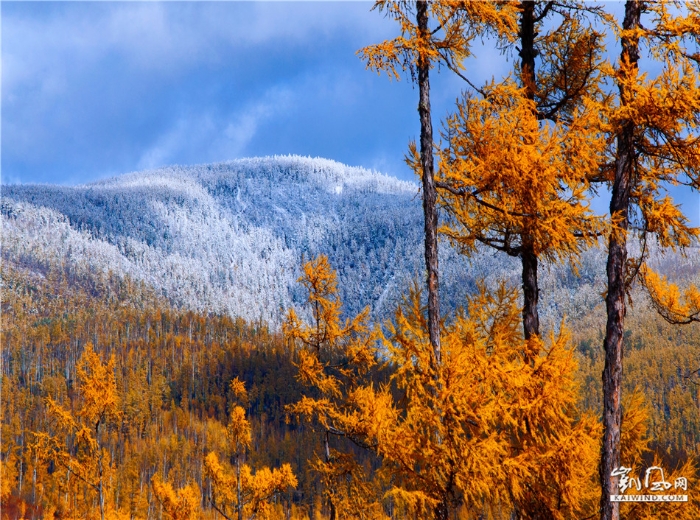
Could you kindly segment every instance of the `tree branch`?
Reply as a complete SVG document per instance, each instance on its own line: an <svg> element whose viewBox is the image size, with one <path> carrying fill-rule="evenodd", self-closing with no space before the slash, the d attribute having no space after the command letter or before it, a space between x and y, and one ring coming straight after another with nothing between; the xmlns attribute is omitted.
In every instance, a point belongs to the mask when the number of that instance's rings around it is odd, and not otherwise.
<svg viewBox="0 0 700 520"><path fill-rule="evenodd" d="M515 216L525 218L533 218L537 215L516 212L505 210L480 199L476 196L483 190L468 191L464 189L455 188L448 184L440 182L436 182L435 185L439 188L444 189L457 196L464 196L471 197L479 204L509 216Z"/></svg>

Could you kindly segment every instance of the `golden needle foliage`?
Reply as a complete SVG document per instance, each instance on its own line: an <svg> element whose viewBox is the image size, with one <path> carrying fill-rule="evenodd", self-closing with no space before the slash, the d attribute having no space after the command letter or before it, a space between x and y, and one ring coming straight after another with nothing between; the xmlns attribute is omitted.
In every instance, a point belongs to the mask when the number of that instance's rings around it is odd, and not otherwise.
<svg viewBox="0 0 700 520"><path fill-rule="evenodd" d="M508 2L444 2L378 1L373 8L386 11L389 16L399 22L401 29L401 36L361 50L360 52L370 69L387 71L388 76L398 78L397 66L410 70L412 80L418 85L419 95L418 109L420 122L420 158L414 170L421 178L424 212L426 280L428 292L428 308L430 339L436 363L440 362L441 353L440 340L439 269L437 230L438 218L436 202L437 198L434 171L432 118L430 104L430 70L436 62L445 65L461 76L464 59L470 55L471 39L492 30L501 37L514 35L516 6Z"/></svg>
<svg viewBox="0 0 700 520"><path fill-rule="evenodd" d="M598 427L593 417L577 411L578 396L573 377L576 367L566 331L545 341L536 338L538 354L533 358L525 352L534 345L523 340L516 294L502 286L492 294L481 287L479 294L469 301L467 313L458 314L453 323L443 329L444 363L435 371L429 363L429 347L419 295L414 292L398 314L385 345L397 370L394 379L403 396L403 400L386 407L374 433L386 464L395 475L394 496L426 513L445 500L454 507L463 504L476 515L485 507L514 509L526 517L567 518L583 510L591 496L590 476L595 468Z"/></svg>
<svg viewBox="0 0 700 520"><path fill-rule="evenodd" d="M640 27L623 31L618 25L613 28L619 36L649 49L651 57L659 62L661 69L655 76L645 72L635 64L620 61L616 67L608 66L605 73L614 80L619 91L617 102L599 105L609 121L611 136L618 136L626 128L633 128L631 144L635 153L632 159L633 176L630 185L630 223L634 231L653 234L661 246L674 249L690 246L700 234L700 229L691 227L680 207L667 193L668 187L683 184L700 189L700 73L697 67L700 57L698 50L700 23L697 4L689 1L682 8L675 2L663 1L645 3L642 12L651 18ZM612 156L602 170L611 183L614 178L615 160ZM613 215L613 223L618 224L619 216Z"/></svg>
<svg viewBox="0 0 700 520"><path fill-rule="evenodd" d="M247 418L243 407L236 403L231 412L226 432L229 449L229 455L233 458L235 467L233 471L220 461L216 453L211 451L204 460L205 473L210 477L212 486L212 507L226 518L232 518L235 512L238 519L267 518L269 513L269 501L277 495L297 486L297 480L289 464L285 463L279 469L259 468L254 473L250 465L243 463L244 458L251 445L251 425ZM248 404L248 394L242 381L235 377L230 383L230 387L240 404Z"/></svg>
<svg viewBox="0 0 700 520"><path fill-rule="evenodd" d="M692 494L698 483L697 468L693 458L688 458L676 468L671 469L658 453L654 453L650 447L652 439L649 435L651 416L649 406L641 392L637 389L624 399L622 425L620 443L622 465L632 467L628 477L638 479L637 484L632 483L625 489L619 489L618 494L688 494L688 502L629 502L620 504L620 518L627 520L652 520L660 518L673 518L677 520L694 520L700 517L700 502ZM655 492L643 487L645 474L642 470L642 466L646 468L657 467L664 469L664 480L672 484L676 484L676 479L687 478L687 490L673 487ZM659 480L659 475L655 473L651 482Z"/></svg>
<svg viewBox="0 0 700 520"><path fill-rule="evenodd" d="M369 308L342 323L340 317L342 304L338 298L336 276L326 257L322 255L303 266L304 275L299 280L308 291L307 307L311 312L311 324L305 324L291 308L283 325L283 332L286 339L298 349L298 380L316 390L318 397L305 397L298 403L290 407L289 411L298 415L304 415L318 422L325 429L331 433L351 437L362 437L365 426L353 420L352 411L354 407L353 396L372 368L376 365L375 344L378 338L377 333L368 327Z"/></svg>
<svg viewBox="0 0 700 520"><path fill-rule="evenodd" d="M284 464L278 469L270 469L264 466L254 472L248 464L242 464L240 472L241 500L240 505L243 518L266 518L269 513L269 503L275 495L285 492L290 487L297 487L297 480L289 464ZM211 452L205 459L205 470L212 480L214 502L217 510L222 514L228 514L227 518L234 518L233 512L238 510L239 504L236 492L239 482L234 472L221 462L215 452Z"/></svg>
<svg viewBox="0 0 700 520"><path fill-rule="evenodd" d="M527 98L524 90L511 82L489 87L486 99L466 95L458 104L456 113L448 117L443 134L446 144L439 152L439 192L444 206L453 218L440 230L469 254L474 253L477 241L517 256L524 248L550 261L575 259L584 247L593 244L602 229L601 219L592 213L588 199L589 184L587 177L597 170L605 149L598 107L594 103L585 101L573 111L569 124L543 123L536 117L535 102Z"/></svg>
<svg viewBox="0 0 700 520"><path fill-rule="evenodd" d="M642 281L651 299L652 304L659 314L668 322L674 324L688 324L694 322L700 322L700 290L692 285L686 288L682 294L678 286L667 281L667 277L661 277L645 264L641 269Z"/></svg>
<svg viewBox="0 0 700 520"><path fill-rule="evenodd" d="M162 506L165 517L171 520L194 520L199 518L200 510L201 494L196 484L189 484L176 492L168 482L163 482L157 473L151 480L151 484L155 495L158 501Z"/></svg>
<svg viewBox="0 0 700 520"><path fill-rule="evenodd" d="M76 366L80 407L75 411L68 410L49 396L46 400L47 412L53 422L53 433L35 432L35 442L33 446L38 458L56 463L66 471L62 485L69 489L77 485L85 485L83 510L86 515L98 511L101 518L105 519L108 487L113 485L112 474L115 470L112 452L104 448L110 431L118 427L121 418L115 373L115 361L113 355L107 364L103 363L88 342ZM68 504L59 504L68 509Z"/></svg>
<svg viewBox="0 0 700 520"><path fill-rule="evenodd" d="M314 417L331 432L347 431L382 457L381 477L392 484L387 495L400 507L426 518L437 514L440 508L454 509L464 504L475 514L489 507L515 508L523 515L567 518L584 510L595 499L591 484L596 465L599 429L594 418L578 411L578 393L573 377L576 367L566 331L545 340L535 338L527 343L523 338L516 294L502 286L493 294L482 287L478 295L469 301L468 312L459 314L451 325L443 327L444 357L439 367L433 364L425 314L417 291L413 291L384 339L384 354L394 369L391 386L376 387L370 383L347 385L336 375L329 376L330 366L314 356L311 362L300 363L300 377L313 382L323 397L303 399L294 410ZM310 304L315 316L337 316L336 312L324 313L322 308L338 309L335 277L324 257L305 264L303 283L310 288ZM286 328L288 337L301 337L310 345L321 330L340 330L339 326L321 320L311 329L301 325L293 312ZM365 356L347 356L344 371L359 363L354 372L360 371L365 361L374 357L369 350ZM308 376L309 366L320 366ZM319 462L317 466L328 468L333 466ZM533 348L540 354L527 351Z"/></svg>
<svg viewBox="0 0 700 520"><path fill-rule="evenodd" d="M399 23L402 36L360 49L358 53L370 69L378 72L385 71L390 77L398 80L401 72L409 71L413 77L419 63L429 63L431 67L436 63L441 63L456 71L464 70L464 60L471 55L470 47L473 39L487 32L492 32L505 39L513 39L517 31L516 15L517 9L515 3L499 1L485 2L428 2L428 16L436 26L426 33L420 31L415 19L415 3L408 1L395 1L379 0L373 7Z"/></svg>
<svg viewBox="0 0 700 520"><path fill-rule="evenodd" d="M312 395L304 396L298 403L288 406L288 411L298 416L302 416L320 427L323 437L323 458L317 458L313 464L314 469L319 473L324 484L324 494L331 510L331 517L341 518L361 514L368 518L383 518L381 506L377 499L377 491L366 479L364 469L355 462L353 456L331 448L330 436L346 438L363 445L374 418L361 413L360 404L364 398L369 372L377 365L376 354L377 332L368 328L368 308L355 317L341 322L341 302L338 296L336 274L324 255L303 265L303 275L299 280L308 291L307 307L311 313L311 324L304 323L291 308L283 325L284 338L293 344L298 354L298 379L312 390Z"/></svg>

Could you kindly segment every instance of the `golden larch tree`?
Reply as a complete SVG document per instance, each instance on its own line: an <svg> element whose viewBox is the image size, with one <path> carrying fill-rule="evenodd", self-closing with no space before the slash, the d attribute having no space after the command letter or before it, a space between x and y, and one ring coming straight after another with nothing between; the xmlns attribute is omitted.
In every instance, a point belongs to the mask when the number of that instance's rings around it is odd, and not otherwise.
<svg viewBox="0 0 700 520"><path fill-rule="evenodd" d="M171 484L162 480L158 474L155 474L151 481L151 485L156 499L160 504L163 510L164 516L170 520L194 520L200 517L201 512L200 508L201 494L196 484L189 484L178 490L174 490Z"/></svg>
<svg viewBox="0 0 700 520"><path fill-rule="evenodd" d="M430 363L430 349L425 318L419 295L414 292L398 312L385 342L390 361L395 367L394 383L400 391L401 398L393 400L387 387L367 397L368 410L375 418L373 436L394 484L391 495L424 518L447 518L452 511L464 506L476 516L505 508L524 518L570 518L588 509L596 494L591 485L596 457L598 427L594 418L578 409L578 391L574 382L575 362L566 331L543 340L538 337L525 342L521 330L517 294L502 286L492 293L482 286L478 294L469 300L467 312L459 313L451 324L443 327L442 340L445 347L443 361L436 374Z"/></svg>
<svg viewBox="0 0 700 520"><path fill-rule="evenodd" d="M515 33L515 9L510 2L480 2L400 1L378 0L373 8L384 12L400 24L401 36L361 49L360 53L369 68L378 72L385 71L391 78L400 79L399 71L409 71L412 79L417 82L419 89L418 109L421 128L418 159L409 163L421 179L423 195L426 277L430 339L436 363L440 362L441 353L440 342L439 277L438 264L438 219L433 150L433 130L430 100L430 69L436 64L440 63L459 73L464 67L463 62L469 55L472 40L490 29L503 36Z"/></svg>
<svg viewBox="0 0 700 520"><path fill-rule="evenodd" d="M514 3L518 12L518 31L512 38L521 60L516 64L514 77L479 88L473 86L457 104L456 112L447 118L443 135L445 144L440 151L437 184L439 197L450 218L441 229L465 254L473 254L478 243L520 258L523 295L523 328L526 339L540 333L538 268L541 261L575 261L582 249L596 242L603 221L595 217L588 206L590 179L596 177L605 147L603 123L597 103L602 95L599 89L602 36L583 16L602 17L601 8L575 2L560 3L523 1Z"/></svg>
<svg viewBox="0 0 700 520"><path fill-rule="evenodd" d="M700 78L697 71L700 28L700 12L696 3L648 2L631 0L626 2L622 24L613 24L621 47L618 63L607 72L618 91L615 99L601 107L609 119L611 154L601 173L611 187L610 216L612 228L608 240L606 309L607 317L604 345L605 359L603 374L603 439L600 470L601 490L601 519L618 520L620 507L609 499L618 489L619 479L614 470L621 466L620 445L622 412L621 393L626 293L644 264L647 238L653 236L662 248L688 247L700 234L698 229L690 227L680 208L667 193L668 186L681 183L700 188ZM641 71L642 48L649 49L649 64L656 63L661 71L655 75ZM637 234L642 245L639 258L628 258L629 234Z"/></svg>
<svg viewBox="0 0 700 520"><path fill-rule="evenodd" d="M331 437L345 438L361 446L366 446L367 431L373 418L359 413L358 399L362 399L371 371L377 364L376 344L379 336L368 324L369 307L351 319L341 320L342 304L338 296L336 273L331 267L326 256L321 256L303 265L303 275L299 280L308 292L306 307L311 313L310 323L305 323L293 309L289 310L283 326L284 339L293 346L298 356L298 379L311 390L311 395L306 395L298 402L288 407L289 413L304 417L319 427L322 437L322 456L313 463L314 469L320 474L324 487L323 491L329 510L331 519L348 518L361 513L370 518L381 518L381 505L376 498L377 494L352 455L332 448Z"/></svg>
<svg viewBox="0 0 700 520"><path fill-rule="evenodd" d="M221 462L215 451L209 452L204 461L205 471L211 480L212 488L210 501L213 508L226 519L231 519L235 513L237 520L251 519L257 516L264 517L267 511L270 499L297 485L297 480L289 464L285 463L279 469L259 468L254 472L250 465L244 462L244 458L251 446L252 439L250 422L246 417L245 410L242 405L246 405L248 401L248 394L242 381L236 378L231 381L230 386L237 400L231 411L226 433L229 450L228 455L234 460L234 471L232 472Z"/></svg>
<svg viewBox="0 0 700 520"><path fill-rule="evenodd" d="M576 365L566 331L542 341L538 336L526 343L521 332L517 294L502 286L493 294L483 288L469 303L467 312L458 314L451 325L442 327L443 358L436 367L424 308L417 288L397 312L395 324L389 324L383 348L339 334L351 330L352 320L340 327L337 320L339 305L335 276L324 257L305 265L303 282L310 288L309 306L315 316L336 316L331 323L322 318L314 327L301 324L295 313L290 313L286 327L287 337L296 337L302 346L300 377L305 378L318 390L318 398L307 397L292 409L313 418L321 424L324 432L344 433L382 457L380 476L389 486L387 495L399 509L424 518L443 519L462 506L477 515L499 507L515 509L524 517L544 516L563 519L585 510L598 501L594 486L599 430L594 418L578 410L578 393L573 378ZM366 380L350 378L350 374L362 373L382 352L393 372L391 383L377 386ZM345 355L331 362L329 357L318 357L313 338L343 337ZM320 465L327 474L338 465L332 455ZM334 503L338 515L350 502ZM334 490L326 491L332 499L338 498ZM356 355L358 344L363 355Z"/></svg>
<svg viewBox="0 0 700 520"><path fill-rule="evenodd" d="M87 343L75 369L78 381L76 411L71 411L49 397L46 398L47 413L53 422L55 434L36 432L34 448L43 459L54 463L66 470L66 486L73 477L96 494L100 518L104 520L106 511L106 498L115 468L112 453L107 449L109 429L114 430L120 425L121 414L115 371L115 360L113 355L107 363L103 363L93 349L92 343ZM86 514L93 510L91 502L86 501Z"/></svg>

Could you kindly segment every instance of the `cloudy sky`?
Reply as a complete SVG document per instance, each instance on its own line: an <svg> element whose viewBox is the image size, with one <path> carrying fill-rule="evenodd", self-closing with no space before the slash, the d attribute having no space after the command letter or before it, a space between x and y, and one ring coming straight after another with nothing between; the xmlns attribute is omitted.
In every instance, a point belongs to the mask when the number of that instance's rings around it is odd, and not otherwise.
<svg viewBox="0 0 700 520"><path fill-rule="evenodd" d="M2 182L78 184L126 172L173 164L198 164L252 156L294 154L324 157L409 179L414 177L402 161L409 140L418 138L417 91L406 76L396 83L367 70L355 52L362 47L397 35L396 23L371 9L372 2L119 2L2 2ZM505 74L511 66L488 40L479 45L466 67L476 83ZM448 72L432 74L432 100L436 122L448 112L461 90L463 82ZM698 221L698 196L683 196L684 204L696 206L688 212Z"/></svg>
<svg viewBox="0 0 700 520"><path fill-rule="evenodd" d="M360 48L396 35L396 26L366 2L268 2L170 3L2 2L2 182L80 183L120 173L172 164L204 163L257 155L296 154L325 157L378 170L404 178L413 177L402 161L409 140L418 137L417 92L407 77L396 83L367 70L355 52ZM435 113L444 114L461 90L460 80L444 73L433 80ZM485 69L502 60L482 60L472 68L481 76L501 73Z"/></svg>

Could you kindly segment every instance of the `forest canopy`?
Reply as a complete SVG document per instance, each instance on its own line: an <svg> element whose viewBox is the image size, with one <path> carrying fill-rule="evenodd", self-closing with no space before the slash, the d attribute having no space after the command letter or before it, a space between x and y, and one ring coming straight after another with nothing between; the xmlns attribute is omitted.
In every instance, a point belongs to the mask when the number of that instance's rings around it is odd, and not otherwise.
<svg viewBox="0 0 700 520"><path fill-rule="evenodd" d="M587 519L700 518L700 498L696 496L700 447L700 299L697 256L699 233L670 194L672 186L700 190L700 10L695 3L627 1L619 21L601 6L580 2L415 2L379 0L374 8L398 23L399 36L358 51L369 69L416 82L420 140L409 144L405 161L420 180L424 221L408 232L421 236L424 262L411 274L415 281L381 318L359 298L377 278L398 287L389 268L409 247L390 233L415 219L401 219L400 199L393 199L390 225L356 228L346 236L328 237L304 212L316 192L294 202L309 227L298 262L288 236L261 226L263 210L232 230L215 197L240 205L240 185L251 186L257 207L277 215L272 186L319 180L318 193L335 183L334 169L272 171L258 187L250 178L215 184L222 176L202 174L209 186L181 176L168 182L190 186L187 198L159 185L156 191L174 199L148 208L174 225L162 231L155 221L125 213L149 243L147 248L121 235L124 222L100 217L101 194L66 190L58 206L89 199L92 228L73 230L74 221L24 201L2 201L3 225L14 233L2 253L2 406L0 410L0 501L2 518L339 519ZM174 302L165 289L126 272L64 262L21 240L21 226L27 237L46 227L88 252L87 232L121 239L103 251L109 265L148 265L149 276L177 257L177 273L207 281L186 287L208 295ZM471 258L485 251L515 260L517 284L495 267L464 290L465 298L445 305L446 285L444 249ZM567 296L575 303L577 284L561 282L555 294L542 280L554 273L587 276L588 250L595 250L604 291L590 296L572 319L548 320L545 304ZM411 187L362 170L354 180L357 192L337 203L360 224L375 217L387 193L407 197ZM494 42L509 61L510 74L480 86L470 80L469 61L478 38ZM452 112L432 128L430 76L441 70L464 82ZM344 239L360 242L382 272L372 274L368 258L348 258ZM198 258L193 252L208 232L226 239ZM201 225L177 231L188 248L173 253L170 232L188 220ZM292 289L259 290L279 268ZM333 246L337 266L316 246L327 238ZM51 196L38 188L13 190L31 199ZM593 200L610 197L608 213L593 211ZM247 252L237 265L227 244ZM634 501L642 494L673 497L666 500ZM234 279L245 279L245 291L231 291Z"/></svg>

